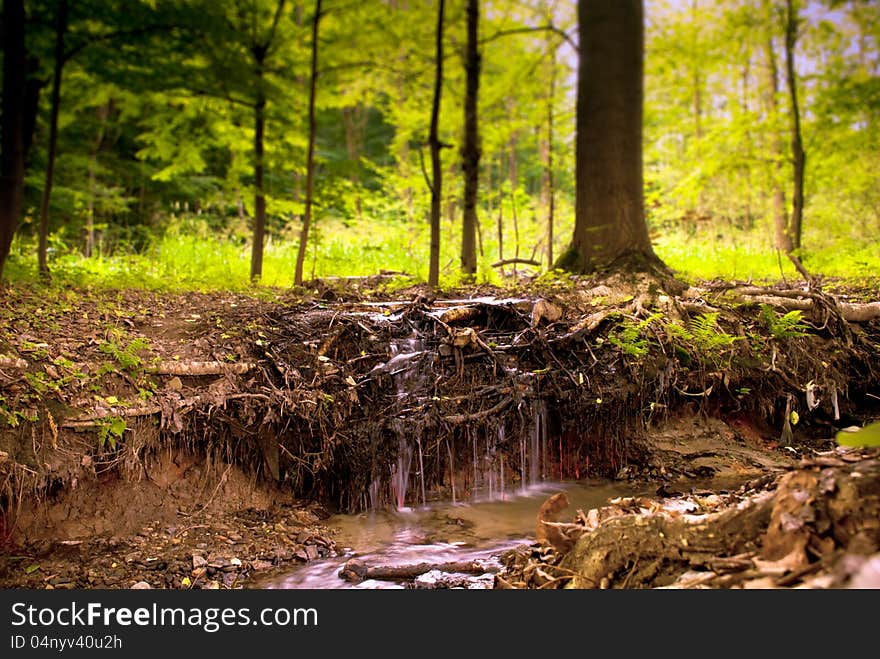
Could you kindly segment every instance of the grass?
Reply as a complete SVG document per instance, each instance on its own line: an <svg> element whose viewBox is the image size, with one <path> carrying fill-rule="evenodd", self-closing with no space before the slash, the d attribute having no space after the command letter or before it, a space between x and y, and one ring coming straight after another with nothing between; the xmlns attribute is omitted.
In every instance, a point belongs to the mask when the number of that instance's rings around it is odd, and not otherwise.
<svg viewBox="0 0 880 659"><path fill-rule="evenodd" d="M218 239L201 226L191 230L168 231L141 253L122 253L85 259L75 249L53 254L50 262L54 285L87 288L133 288L162 291L254 290L249 280L251 244L243 239ZM427 277L429 231L425 223L385 222L345 222L329 220L319 226L306 261L305 278L340 276L366 276L389 270L407 273L422 282ZM774 282L783 278L796 281L800 278L789 260L779 258L762 228L748 232L730 228L707 227L691 233L676 229L660 233L653 240L658 255L683 278L690 281L717 279ZM880 241L831 239L807 233L801 259L810 272L854 281L880 277ZM297 246L296 240L271 239L265 244L262 287L288 288L292 285ZM4 274L13 284L37 281L34 243L18 238ZM457 225L444 220L441 248L441 285L459 284L458 261L459 234ZM484 250L479 262L478 282L502 283L497 270L491 266L498 253L494 227L483 226ZM521 246L538 243L543 228L535 217L520 222ZM563 225L558 230L559 242L555 247L558 255L572 229ZM513 236L505 236L505 256L513 256ZM520 248L519 256L533 257L532 249Z"/></svg>

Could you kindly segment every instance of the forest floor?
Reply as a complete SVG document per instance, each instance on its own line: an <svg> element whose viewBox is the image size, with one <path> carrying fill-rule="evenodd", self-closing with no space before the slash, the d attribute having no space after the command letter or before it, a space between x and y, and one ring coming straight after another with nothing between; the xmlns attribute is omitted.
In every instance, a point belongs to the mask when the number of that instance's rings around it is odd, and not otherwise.
<svg viewBox="0 0 880 659"><path fill-rule="evenodd" d="M0 296L0 586L28 588L230 588L246 586L257 574L335 554L334 531L321 523L330 513L412 502L418 488L400 488L400 454L416 445L426 464L409 475L436 501L478 490L491 478L524 479L527 461L562 480L601 476L657 486L653 499L619 499L596 511L551 511L548 542L514 552L496 583L499 587L828 586L862 584L878 572L880 541L880 474L876 451L838 449L833 439L839 429L880 418L880 283L758 286L717 281L668 292L659 282L616 276L517 285L516 289L477 288L433 294L422 288L390 290L384 277L316 282L306 290L246 295L8 288ZM488 438L479 474L467 458L478 437ZM693 490L686 484L696 478L716 478L718 491ZM525 435L540 443L540 457L526 456ZM631 544L626 553L609 549L624 536Z"/></svg>

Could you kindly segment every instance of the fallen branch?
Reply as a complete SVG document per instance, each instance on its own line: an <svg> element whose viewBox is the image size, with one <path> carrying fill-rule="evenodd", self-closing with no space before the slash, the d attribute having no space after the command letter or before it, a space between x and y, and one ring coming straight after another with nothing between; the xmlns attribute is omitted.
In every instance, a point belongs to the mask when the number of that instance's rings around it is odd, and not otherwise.
<svg viewBox="0 0 880 659"><path fill-rule="evenodd" d="M235 362L229 363L217 361L165 361L146 370L150 372L161 375L190 376L199 376L233 374L244 374L256 368L258 364L249 362Z"/></svg>
<svg viewBox="0 0 880 659"><path fill-rule="evenodd" d="M742 296L751 297L757 302L783 308L790 311L794 310L809 311L815 308L816 300L822 299L822 295L809 291L797 291L775 290L756 287L731 288L730 293ZM844 302L832 297L842 318L847 321L861 323L880 318L880 302L862 303L854 303Z"/></svg>
<svg viewBox="0 0 880 659"><path fill-rule="evenodd" d="M503 410L511 403L511 399L506 398L491 408L477 413L469 414L456 414L443 417L444 422L454 424L462 424L474 421L479 421L484 419Z"/></svg>
<svg viewBox="0 0 880 659"><path fill-rule="evenodd" d="M133 418L162 413L186 411L200 404L222 404L231 400L254 398L269 401L270 397L264 394L248 393L241 393L220 397L213 395L199 395L171 402L170 409L157 404L132 407L119 406L101 409L89 414L67 419L61 423L62 427L75 429L96 427L104 420L111 417Z"/></svg>
<svg viewBox="0 0 880 659"><path fill-rule="evenodd" d="M412 580L430 571L438 571L448 573L477 574L483 574L495 572L497 568L485 565L477 561L453 562L438 564L424 563L399 566L368 566L358 559L352 559L345 564L339 574L342 579L354 583L372 579L379 580Z"/></svg>
<svg viewBox="0 0 880 659"><path fill-rule="evenodd" d="M500 260L492 264L492 267L502 267L506 265L517 264L531 265L539 267L542 265L540 262L533 259L519 258L509 258Z"/></svg>

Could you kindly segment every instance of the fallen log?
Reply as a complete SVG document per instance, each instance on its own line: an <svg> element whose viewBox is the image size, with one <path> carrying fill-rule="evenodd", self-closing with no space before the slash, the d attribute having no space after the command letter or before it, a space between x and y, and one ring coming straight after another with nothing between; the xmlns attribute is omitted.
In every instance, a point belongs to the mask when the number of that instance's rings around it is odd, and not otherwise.
<svg viewBox="0 0 880 659"><path fill-rule="evenodd" d="M495 573L499 568L490 565L486 565L478 561L452 562L437 564L425 563L397 566L369 566L357 559L350 559L343 567L339 573L341 578L352 583L359 583L366 580L380 580L389 581L412 580L430 571L438 571L448 573L477 574Z"/></svg>
<svg viewBox="0 0 880 659"><path fill-rule="evenodd" d="M199 376L233 374L244 374L256 368L258 364L249 362L192 361L164 361L146 370L153 373L161 375L190 376Z"/></svg>
<svg viewBox="0 0 880 659"><path fill-rule="evenodd" d="M816 301L823 298L820 294L811 291L777 290L758 287L741 287L728 290L732 294L751 298L755 302L767 304L788 310L811 311L816 305ZM863 323L880 318L880 302L860 303L853 303L842 301L830 296L823 297L833 300L842 318L849 322Z"/></svg>

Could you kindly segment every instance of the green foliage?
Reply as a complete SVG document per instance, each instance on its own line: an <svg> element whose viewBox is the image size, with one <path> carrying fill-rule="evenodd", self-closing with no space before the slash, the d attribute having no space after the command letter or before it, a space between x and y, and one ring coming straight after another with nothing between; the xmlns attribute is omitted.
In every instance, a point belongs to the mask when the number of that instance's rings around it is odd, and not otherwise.
<svg viewBox="0 0 880 659"><path fill-rule="evenodd" d="M103 450L108 446L111 451L115 451L117 447L117 442L121 440L127 427L125 418L120 416L108 416L99 420L97 424L98 436L98 447Z"/></svg>
<svg viewBox="0 0 880 659"><path fill-rule="evenodd" d="M873 447L880 446L880 422L875 422L858 429L850 428L839 431L835 437L837 443L842 446L855 447Z"/></svg>
<svg viewBox="0 0 880 659"><path fill-rule="evenodd" d="M718 324L718 312L712 312L699 315L693 318L689 319L686 327L671 323L667 324L666 328L672 336L683 342L695 352L698 359L704 359L716 364L734 344L739 338L728 333Z"/></svg>
<svg viewBox="0 0 880 659"><path fill-rule="evenodd" d="M142 367L143 361L138 352L149 348L149 340L145 338L140 337L136 338L124 345L121 341L114 340L101 342L98 347L100 351L111 356L122 369L132 371L136 370Z"/></svg>
<svg viewBox="0 0 880 659"><path fill-rule="evenodd" d="M799 337L805 335L807 330L807 326L802 319L803 313L799 310L792 310L780 316L767 304L761 304L761 318L770 333L775 339L780 340Z"/></svg>
<svg viewBox="0 0 880 659"><path fill-rule="evenodd" d="M656 313L643 320L639 321L629 318L624 319L618 328L608 336L608 341L619 349L625 354L639 359L647 355L650 349L650 342L646 331L650 325L662 318L662 314Z"/></svg>

